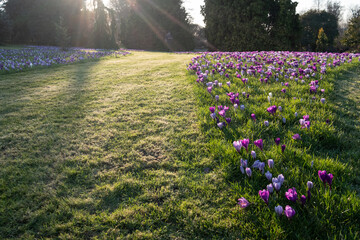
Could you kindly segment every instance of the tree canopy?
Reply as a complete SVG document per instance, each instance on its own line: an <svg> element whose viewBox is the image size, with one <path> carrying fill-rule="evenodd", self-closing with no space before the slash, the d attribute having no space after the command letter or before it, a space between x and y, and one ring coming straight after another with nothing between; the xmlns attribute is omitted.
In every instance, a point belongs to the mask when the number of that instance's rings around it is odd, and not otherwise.
<svg viewBox="0 0 360 240"><path fill-rule="evenodd" d="M204 15L206 27L205 30L208 41L217 49L230 51L235 50L291 50L297 48L300 36L300 28L299 17L296 13L296 9L297 3L290 0L271 0L267 1L257 0L230 0L226 1L220 0L205 0L205 4L202 9L202 14Z"/></svg>

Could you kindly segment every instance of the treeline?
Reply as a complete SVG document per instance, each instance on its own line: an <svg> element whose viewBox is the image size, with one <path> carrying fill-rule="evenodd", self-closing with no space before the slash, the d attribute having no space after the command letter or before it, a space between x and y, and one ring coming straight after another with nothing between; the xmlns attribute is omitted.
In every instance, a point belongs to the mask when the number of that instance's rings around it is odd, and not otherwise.
<svg viewBox="0 0 360 240"><path fill-rule="evenodd" d="M193 28L190 22L181 0L111 0L111 6L105 6L102 0L0 0L2 4L0 12L0 43L44 45L49 45L103 48L117 48L121 47L151 50L192 50L194 46Z"/></svg>
<svg viewBox="0 0 360 240"><path fill-rule="evenodd" d="M205 4L202 8L202 13L205 18L205 34L210 46L214 49L229 51L262 50L290 50L313 51L360 51L360 9L355 9L345 29L339 27L342 7L339 2L327 1L325 9L312 9L301 15L296 13L297 2L287 0L205 0ZM318 7L322 0L318 0Z"/></svg>

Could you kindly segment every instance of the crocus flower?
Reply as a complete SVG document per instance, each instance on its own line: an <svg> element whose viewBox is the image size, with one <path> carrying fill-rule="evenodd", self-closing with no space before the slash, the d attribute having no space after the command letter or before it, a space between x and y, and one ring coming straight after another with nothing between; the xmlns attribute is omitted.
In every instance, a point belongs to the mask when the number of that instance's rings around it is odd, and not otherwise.
<svg viewBox="0 0 360 240"><path fill-rule="evenodd" d="M318 172L318 175L321 181L325 184L326 184L327 180L327 174L325 170L321 171L320 169Z"/></svg>
<svg viewBox="0 0 360 240"><path fill-rule="evenodd" d="M286 148L286 145L282 145L281 148L283 154Z"/></svg>
<svg viewBox="0 0 360 240"><path fill-rule="evenodd" d="M321 93L324 93L325 91L325 89L321 89Z"/></svg>
<svg viewBox="0 0 360 240"><path fill-rule="evenodd" d="M267 185L267 190L270 192L268 193L273 193L274 189L272 183L271 183Z"/></svg>
<svg viewBox="0 0 360 240"><path fill-rule="evenodd" d="M276 145L280 145L279 144L281 140L280 138L276 138L275 141Z"/></svg>
<svg viewBox="0 0 360 240"><path fill-rule="evenodd" d="M321 98L321 100L320 100L323 105L325 102L325 98Z"/></svg>
<svg viewBox="0 0 360 240"><path fill-rule="evenodd" d="M279 174L277 178L280 183L283 184L284 182L284 178L283 174Z"/></svg>
<svg viewBox="0 0 360 240"><path fill-rule="evenodd" d="M259 140L254 141L254 145L256 145L262 152L263 150L263 140L261 139L257 139Z"/></svg>
<svg viewBox="0 0 360 240"><path fill-rule="evenodd" d="M216 125L221 129L227 124L224 122L220 122Z"/></svg>
<svg viewBox="0 0 360 240"><path fill-rule="evenodd" d="M281 91L281 92L286 93L286 89L284 87Z"/></svg>
<svg viewBox="0 0 360 240"><path fill-rule="evenodd" d="M222 110L218 112L219 115L223 117L225 117L226 113L225 110Z"/></svg>
<svg viewBox="0 0 360 240"><path fill-rule="evenodd" d="M227 118L225 119L228 124L232 123L231 122L231 118Z"/></svg>
<svg viewBox="0 0 360 240"><path fill-rule="evenodd" d="M272 106L271 106L268 108L267 109L268 112L273 115L276 113L277 108L278 107L274 105Z"/></svg>
<svg viewBox="0 0 360 240"><path fill-rule="evenodd" d="M308 190L311 190L313 187L313 182L309 181L307 183Z"/></svg>
<svg viewBox="0 0 360 240"><path fill-rule="evenodd" d="M298 113L296 111L295 113L295 117L298 117Z"/></svg>
<svg viewBox="0 0 360 240"><path fill-rule="evenodd" d="M264 125L268 127L269 125L269 123L266 119L264 122Z"/></svg>
<svg viewBox="0 0 360 240"><path fill-rule="evenodd" d="M309 121L309 115L304 115L303 118L305 121Z"/></svg>
<svg viewBox="0 0 360 240"><path fill-rule="evenodd" d="M273 168L274 166L274 160L273 159L269 159L268 162L268 164L269 168Z"/></svg>
<svg viewBox="0 0 360 240"><path fill-rule="evenodd" d="M240 105L240 109L243 110L245 110L245 106L244 105Z"/></svg>
<svg viewBox="0 0 360 240"><path fill-rule="evenodd" d="M242 146L241 141L234 141L233 144L234 148L238 151L236 152L240 152Z"/></svg>
<svg viewBox="0 0 360 240"><path fill-rule="evenodd" d="M281 187L281 183L280 182L276 182L274 183L273 181L273 185L276 191L279 192Z"/></svg>
<svg viewBox="0 0 360 240"><path fill-rule="evenodd" d="M244 139L240 141L242 142L241 143L242 145L246 150L248 152L249 139Z"/></svg>
<svg viewBox="0 0 360 240"><path fill-rule="evenodd" d="M229 80L226 84L230 87L231 83Z"/></svg>
<svg viewBox="0 0 360 240"><path fill-rule="evenodd" d="M251 169L250 168L246 168L245 171L248 177L251 177L252 173Z"/></svg>
<svg viewBox="0 0 360 240"><path fill-rule="evenodd" d="M275 210L276 214L280 216L281 214L282 216L283 211L283 207L280 205L279 205L275 207Z"/></svg>
<svg viewBox="0 0 360 240"><path fill-rule="evenodd" d="M214 112L215 113L211 113L210 115L212 119L215 119L216 117L216 113Z"/></svg>
<svg viewBox="0 0 360 240"><path fill-rule="evenodd" d="M333 181L333 176L330 172L328 175L327 173L326 180L329 185L330 189L331 191L332 179Z"/></svg>
<svg viewBox="0 0 360 240"><path fill-rule="evenodd" d="M297 198L297 193L295 188L293 186L293 188L288 190L285 194L286 198L291 201L296 202Z"/></svg>
<svg viewBox="0 0 360 240"><path fill-rule="evenodd" d="M265 174L266 178L270 181L272 180L272 175L268 170Z"/></svg>
<svg viewBox="0 0 360 240"><path fill-rule="evenodd" d="M258 169L262 172L262 175L264 173L265 163L264 162L260 162L259 165Z"/></svg>
<svg viewBox="0 0 360 240"><path fill-rule="evenodd" d="M264 189L265 190L259 190L259 195L268 206L269 195L269 191Z"/></svg>
<svg viewBox="0 0 360 240"><path fill-rule="evenodd" d="M209 107L210 112L213 113L214 113L216 108L215 107L214 105L213 107Z"/></svg>
<svg viewBox="0 0 360 240"><path fill-rule="evenodd" d="M283 116L282 120L285 125L286 122L286 118L284 117Z"/></svg>
<svg viewBox="0 0 360 240"><path fill-rule="evenodd" d="M251 155L255 160L256 156L256 152L255 151L251 151Z"/></svg>
<svg viewBox="0 0 360 240"><path fill-rule="evenodd" d="M280 106L279 105L278 109L281 113L282 111L282 107Z"/></svg>
<svg viewBox="0 0 360 240"><path fill-rule="evenodd" d="M300 198L300 200L303 206L304 204L305 206L306 200L306 196L304 195L303 194Z"/></svg>
<svg viewBox="0 0 360 240"><path fill-rule="evenodd" d="M285 208L285 211L284 212L287 218L290 219L294 216L296 212L295 211L294 209L287 205Z"/></svg>
<svg viewBox="0 0 360 240"><path fill-rule="evenodd" d="M245 168L247 168L247 160L245 160L241 159L240 162L240 169L243 175L245 172Z"/></svg>
<svg viewBox="0 0 360 240"><path fill-rule="evenodd" d="M212 90L212 87L208 87L207 90L210 94Z"/></svg>
<svg viewBox="0 0 360 240"><path fill-rule="evenodd" d="M326 121L326 124L329 124L330 122L330 120L328 118Z"/></svg>
<svg viewBox="0 0 360 240"><path fill-rule="evenodd" d="M292 136L292 139L296 140L300 140L301 138L299 134L296 134Z"/></svg>
<svg viewBox="0 0 360 240"><path fill-rule="evenodd" d="M251 118L255 121L256 121L256 116L253 112L253 114L251 114Z"/></svg>
<svg viewBox="0 0 360 240"><path fill-rule="evenodd" d="M239 204L241 208L245 208L249 206L251 204L243 197L239 199L238 200L238 204Z"/></svg>
<svg viewBox="0 0 360 240"><path fill-rule="evenodd" d="M234 108L237 109L238 109L238 104L234 104Z"/></svg>
<svg viewBox="0 0 360 240"><path fill-rule="evenodd" d="M215 97L216 101L220 100L219 99L219 96L217 94Z"/></svg>

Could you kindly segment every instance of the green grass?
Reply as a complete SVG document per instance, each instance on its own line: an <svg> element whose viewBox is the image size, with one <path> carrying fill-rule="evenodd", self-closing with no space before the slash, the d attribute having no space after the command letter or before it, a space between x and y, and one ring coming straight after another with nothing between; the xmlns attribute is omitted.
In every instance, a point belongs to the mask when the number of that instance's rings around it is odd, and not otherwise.
<svg viewBox="0 0 360 240"><path fill-rule="evenodd" d="M351 140L353 144L343 144L333 152L320 143L321 147L310 148L292 164L301 172L300 159L309 164L312 159L316 158L316 167L329 167L335 173L334 190L331 196L314 192L314 202L309 209L298 210L299 217L290 222L283 218L279 219L258 199L256 177L249 181L240 176L235 164L226 158L234 155L230 138L226 138L216 129L207 125L208 109L203 104L203 90L194 84L194 77L185 72L186 66L192 56L161 53L136 52L129 56L48 68L0 76L0 238L5 239L93 239L194 239L315 238L331 236L352 238L359 237L358 217L360 213L359 173L359 70L345 69L332 77L328 87L337 90L327 96L333 123L330 128L332 139L337 142ZM255 203L244 211L240 211L236 202L242 195ZM319 185L315 175L313 181ZM294 182L302 180L300 175ZM306 164L307 173L311 171Z"/></svg>

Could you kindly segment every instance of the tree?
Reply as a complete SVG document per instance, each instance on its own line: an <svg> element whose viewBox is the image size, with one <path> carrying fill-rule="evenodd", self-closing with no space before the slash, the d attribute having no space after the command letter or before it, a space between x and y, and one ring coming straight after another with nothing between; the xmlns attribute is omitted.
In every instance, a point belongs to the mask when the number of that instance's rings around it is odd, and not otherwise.
<svg viewBox="0 0 360 240"><path fill-rule="evenodd" d="M300 30L299 17L296 13L296 9L297 3L290 0L271 0L267 1L259 0L231 0L227 1L217 0L205 0L205 4L202 8L202 14L204 15L206 27L205 28L206 36L210 44L218 49L231 51L236 50L291 50L296 49L298 40L300 37Z"/></svg>
<svg viewBox="0 0 360 240"><path fill-rule="evenodd" d="M328 0L327 3L327 9L326 11L331 14L333 14L336 18L338 22L340 21L342 13L342 5L341 7L340 2L333 2L330 0Z"/></svg>
<svg viewBox="0 0 360 240"><path fill-rule="evenodd" d="M332 14L325 11L321 11L319 12L314 10L310 10L303 14L300 18L301 23L302 27L302 33L301 44L304 50L312 51L316 51L316 43L318 36L319 29L322 28L328 38L328 42L329 50L334 50L334 39L339 35L338 28L338 22L336 17Z"/></svg>
<svg viewBox="0 0 360 240"><path fill-rule="evenodd" d="M11 35L12 25L10 20L7 15L4 11L0 9L0 44L2 43L6 43L10 41L11 39Z"/></svg>
<svg viewBox="0 0 360 240"><path fill-rule="evenodd" d="M319 52L323 52L327 51L328 47L328 39L325 33L323 28L321 28L319 29L318 38L316 42L316 51Z"/></svg>
<svg viewBox="0 0 360 240"><path fill-rule="evenodd" d="M182 0L151 0L113 0L112 5L117 13L117 18L120 31L120 38L122 45L129 48L133 48L151 50L170 50L174 51L187 50L192 50L194 46L194 39L192 35L191 28L188 15L182 5ZM171 44L165 40L169 32L173 39Z"/></svg>
<svg viewBox="0 0 360 240"><path fill-rule="evenodd" d="M360 8L357 10L353 10L353 14L350 20L349 21L348 28L345 33L344 38L342 41L343 44L349 48L349 50L356 52L360 52Z"/></svg>
<svg viewBox="0 0 360 240"><path fill-rule="evenodd" d="M104 3L100 0L94 0L94 12L95 16L94 29L94 45L96 48L100 48L104 49L107 48L111 48L111 37L109 24L107 12L106 12Z"/></svg>
<svg viewBox="0 0 360 240"><path fill-rule="evenodd" d="M60 17L59 20L59 22L55 24L56 32L56 39L57 45L61 47L63 50L67 50L68 46L69 48L71 38L69 36L67 27L64 25L64 21L62 17Z"/></svg>

